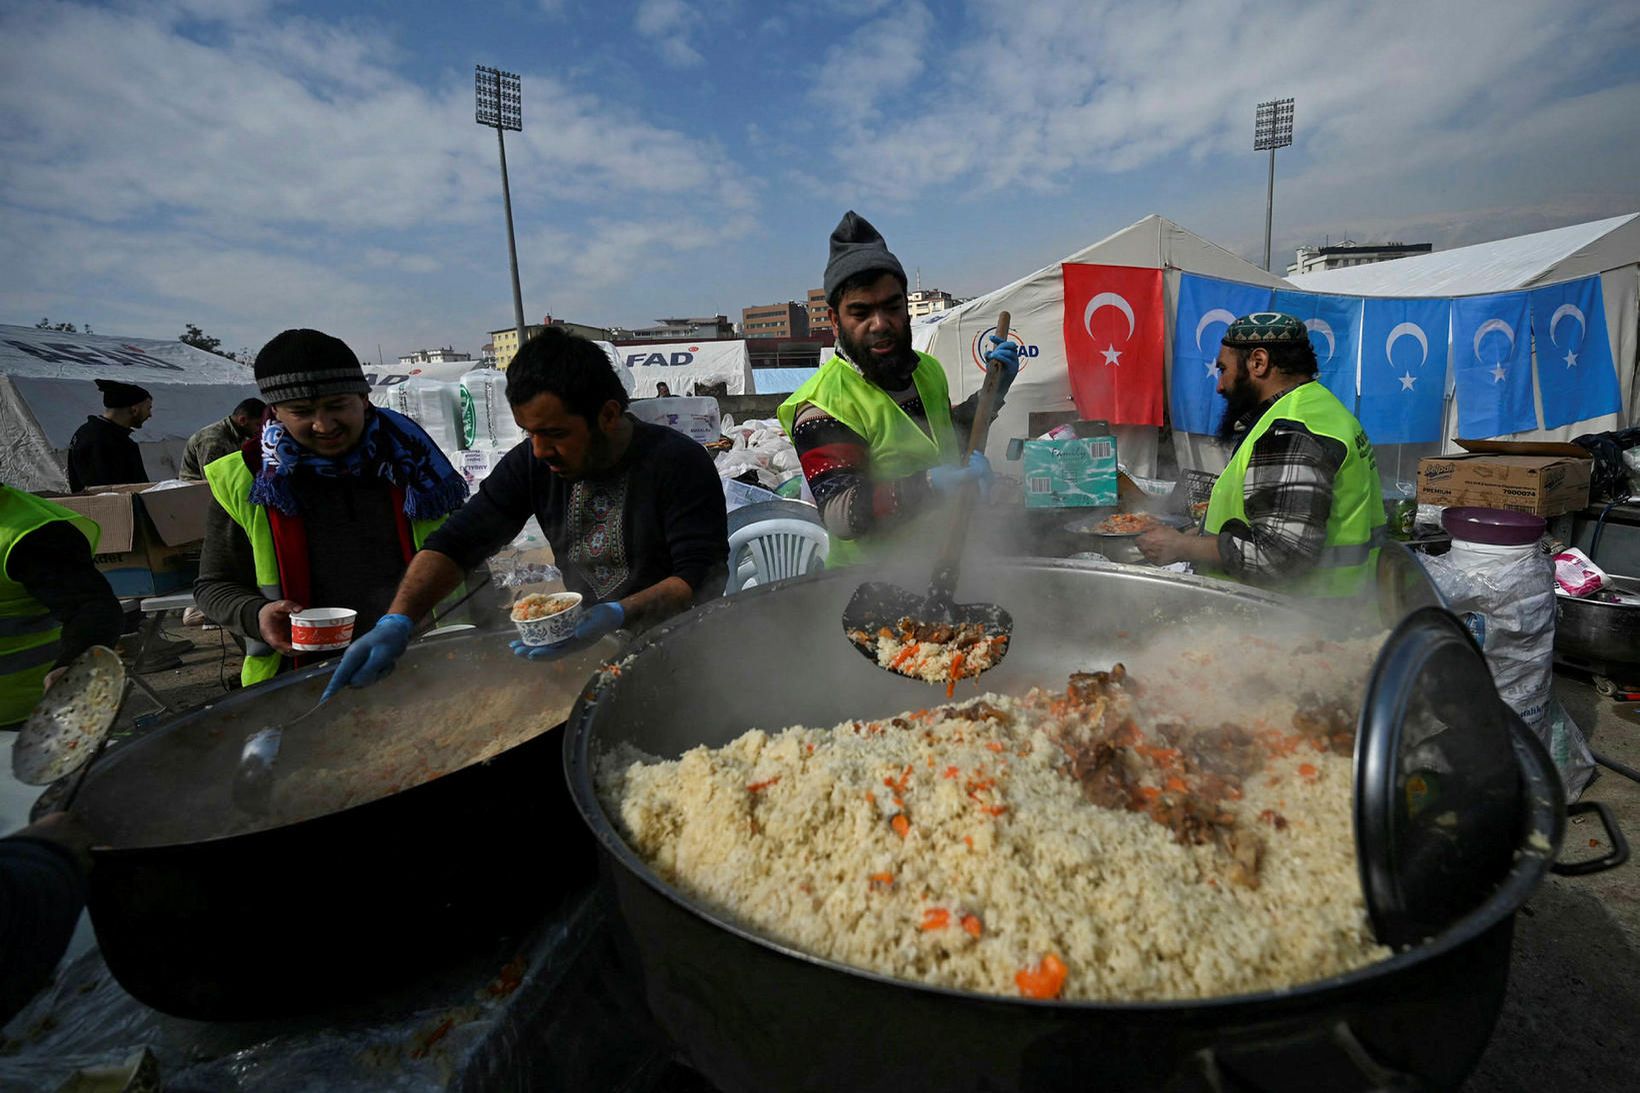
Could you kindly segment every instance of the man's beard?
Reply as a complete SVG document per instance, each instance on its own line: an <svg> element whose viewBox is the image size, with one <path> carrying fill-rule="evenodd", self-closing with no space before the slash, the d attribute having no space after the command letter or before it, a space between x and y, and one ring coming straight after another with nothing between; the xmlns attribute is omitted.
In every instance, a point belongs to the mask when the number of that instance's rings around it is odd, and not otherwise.
<svg viewBox="0 0 1640 1093"><path fill-rule="evenodd" d="M1258 391L1243 368L1237 374L1226 397L1227 405L1217 432L1218 440L1232 444L1237 438L1236 427L1242 417L1258 406L1261 400Z"/></svg>
<svg viewBox="0 0 1640 1093"><path fill-rule="evenodd" d="M839 330L837 338L846 356L859 367L866 378L886 391L901 391L910 385L918 360L912 348L911 333L907 325L895 339L895 352L885 359L871 352L868 345L858 343Z"/></svg>

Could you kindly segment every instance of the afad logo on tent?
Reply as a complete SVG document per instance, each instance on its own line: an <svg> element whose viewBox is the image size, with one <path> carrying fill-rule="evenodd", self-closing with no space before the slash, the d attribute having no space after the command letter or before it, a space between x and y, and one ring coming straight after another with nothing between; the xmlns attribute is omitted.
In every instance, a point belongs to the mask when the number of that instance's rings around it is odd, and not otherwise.
<svg viewBox="0 0 1640 1093"><path fill-rule="evenodd" d="M662 366L684 366L692 363L701 347L690 345L686 351L681 351L670 354L670 358L665 354L653 352L647 354L635 353L626 355L623 362L629 367Z"/></svg>
<svg viewBox="0 0 1640 1093"><path fill-rule="evenodd" d="M983 355L991 348L990 338L997 331L994 325L979 332L971 342L971 358L978 370L985 371L987 366ZM1020 335L1017 329L1010 327L1007 340L1019 346L1020 371L1024 370L1030 358L1036 358L1040 352L1039 345L1026 342Z"/></svg>

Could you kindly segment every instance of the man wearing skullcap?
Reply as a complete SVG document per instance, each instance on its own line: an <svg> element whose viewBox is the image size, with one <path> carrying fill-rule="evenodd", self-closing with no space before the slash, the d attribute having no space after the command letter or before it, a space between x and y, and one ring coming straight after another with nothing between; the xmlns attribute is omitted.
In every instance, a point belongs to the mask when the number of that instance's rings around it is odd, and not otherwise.
<svg viewBox="0 0 1640 1093"><path fill-rule="evenodd" d="M258 354L253 371L262 397L273 409L257 440L206 464L203 472L216 503L209 512L194 598L206 616L244 641L246 653L240 680L248 687L317 657L298 653L291 644L289 616L306 608L346 608L356 611L356 633L366 632L384 616L413 555L466 497L466 484L431 438L412 419L369 403L367 382L357 357L341 340L312 329L292 329L275 336Z"/></svg>
<svg viewBox="0 0 1640 1093"><path fill-rule="evenodd" d="M68 451L67 471L70 490L76 492L95 486L148 482L138 444L131 438L131 432L141 427L152 415L152 396L142 387L99 378L95 383L102 395L103 414L90 416L72 437Z"/></svg>
<svg viewBox="0 0 1640 1093"><path fill-rule="evenodd" d="M944 369L936 358L912 350L905 270L870 222L849 210L833 231L823 285L837 344L836 355L777 409L779 420L796 447L804 473L831 540L827 565L853 564L879 551L882 537L911 518L936 494L953 492L966 481L988 479L991 471L983 452L975 451L965 466L958 466L960 449L975 415L978 392L958 407L951 406ZM1018 370L1018 345L993 336L986 358L1002 367L996 410Z"/></svg>
<svg viewBox="0 0 1640 1093"><path fill-rule="evenodd" d="M1353 597L1369 588L1386 519L1379 473L1372 445L1354 415L1315 377L1319 366L1304 323L1288 314L1265 312L1244 316L1228 326L1218 357L1218 392L1228 401L1220 437L1235 446L1229 464L1215 485L1200 536L1162 528L1139 537L1138 547L1156 565L1187 560L1203 571L1290 592L1321 597Z"/></svg>

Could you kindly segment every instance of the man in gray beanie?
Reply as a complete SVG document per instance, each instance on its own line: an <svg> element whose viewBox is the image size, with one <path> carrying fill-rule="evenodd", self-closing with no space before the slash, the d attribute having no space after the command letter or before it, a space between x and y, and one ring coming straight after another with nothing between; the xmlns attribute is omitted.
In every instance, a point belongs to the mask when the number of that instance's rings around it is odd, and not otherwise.
<svg viewBox="0 0 1640 1093"><path fill-rule="evenodd" d="M974 452L966 466L957 466L960 449L974 418L978 394L952 408L944 369L934 357L912 350L905 271L878 231L862 217L849 210L833 231L823 285L838 346L836 355L777 409L779 419L796 447L807 482L817 502L831 541L827 561L832 566L862 562L871 552L869 543L913 515L936 493L951 493L967 480L987 480L991 470L982 452ZM999 363L1003 375L995 407L997 411L1018 369L1018 346L993 336L985 360Z"/></svg>

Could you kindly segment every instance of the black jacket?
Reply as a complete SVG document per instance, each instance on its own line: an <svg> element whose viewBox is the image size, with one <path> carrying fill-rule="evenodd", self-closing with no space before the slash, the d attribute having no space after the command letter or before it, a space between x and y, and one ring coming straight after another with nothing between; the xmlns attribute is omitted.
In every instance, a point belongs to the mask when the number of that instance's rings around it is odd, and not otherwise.
<svg viewBox="0 0 1640 1093"><path fill-rule="evenodd" d="M67 471L70 490L76 492L95 486L149 482L137 443L131 438L131 430L98 415L88 417L87 422L75 432L68 450Z"/></svg>

